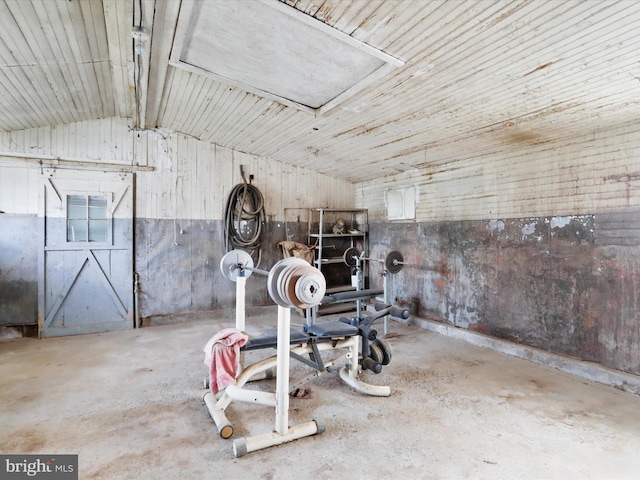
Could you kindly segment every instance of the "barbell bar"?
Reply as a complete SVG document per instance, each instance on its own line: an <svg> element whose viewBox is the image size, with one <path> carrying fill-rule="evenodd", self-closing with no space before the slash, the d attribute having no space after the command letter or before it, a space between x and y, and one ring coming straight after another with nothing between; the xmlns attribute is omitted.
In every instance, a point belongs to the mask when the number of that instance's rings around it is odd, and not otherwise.
<svg viewBox="0 0 640 480"><path fill-rule="evenodd" d="M356 267L358 260L376 261L384 264L386 269L390 273L395 274L401 271L404 265L407 264L404 260L403 255L398 251L390 251L384 259L380 259L367 257L364 256L364 252L360 255L355 247L350 247L345 250L343 257L345 264L351 267Z"/></svg>

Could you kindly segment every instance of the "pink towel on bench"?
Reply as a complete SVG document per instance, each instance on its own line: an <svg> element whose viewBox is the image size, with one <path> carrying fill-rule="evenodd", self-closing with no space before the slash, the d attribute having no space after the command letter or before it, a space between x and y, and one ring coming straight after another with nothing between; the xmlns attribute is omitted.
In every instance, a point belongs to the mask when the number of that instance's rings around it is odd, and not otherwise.
<svg viewBox="0 0 640 480"><path fill-rule="evenodd" d="M209 368L209 377L211 390L214 395L227 386L236 382L236 376L238 372L240 348L245 345L249 337L233 327L222 330L212 337L207 343L204 348L205 356L204 364Z"/></svg>

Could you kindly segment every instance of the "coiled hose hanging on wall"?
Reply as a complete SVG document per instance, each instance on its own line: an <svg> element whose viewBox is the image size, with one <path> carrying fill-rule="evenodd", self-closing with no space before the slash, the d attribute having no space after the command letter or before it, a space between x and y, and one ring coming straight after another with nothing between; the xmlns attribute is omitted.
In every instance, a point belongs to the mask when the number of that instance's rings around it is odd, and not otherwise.
<svg viewBox="0 0 640 480"><path fill-rule="evenodd" d="M247 182L241 166L242 183L235 186L230 193L225 210L225 248L226 252L236 249L242 249L250 253L254 261L255 268L259 268L261 257L261 247L263 240L263 227L265 220L264 199L259 189Z"/></svg>

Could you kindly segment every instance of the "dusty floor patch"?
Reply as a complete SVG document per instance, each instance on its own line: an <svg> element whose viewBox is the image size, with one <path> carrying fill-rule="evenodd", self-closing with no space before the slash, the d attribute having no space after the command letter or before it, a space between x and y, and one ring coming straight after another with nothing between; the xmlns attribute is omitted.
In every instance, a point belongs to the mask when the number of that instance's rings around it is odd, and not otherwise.
<svg viewBox="0 0 640 480"><path fill-rule="evenodd" d="M197 479L244 478L271 479L308 478L499 479L636 478L640 467L640 397L551 369L474 346L411 326L393 323L388 340L393 348L393 360L379 375L365 374L370 383L391 385L393 394L388 398L365 397L348 388L336 374L323 376L306 385L309 394L291 400L290 422L294 424L316 419L327 426L326 433L234 459L231 442L220 439L202 399L205 370L202 349L209 337L230 323L228 319L206 318L196 322L142 328L138 330L53 339L17 339L0 343L0 453L78 453L82 479ZM238 436L266 433L274 428L274 413L270 408L233 403L227 411ZM275 313L248 318L255 325L274 325ZM292 378L308 372L307 367L292 361ZM266 352L248 352L248 362ZM274 385L265 380L258 388L270 389Z"/></svg>

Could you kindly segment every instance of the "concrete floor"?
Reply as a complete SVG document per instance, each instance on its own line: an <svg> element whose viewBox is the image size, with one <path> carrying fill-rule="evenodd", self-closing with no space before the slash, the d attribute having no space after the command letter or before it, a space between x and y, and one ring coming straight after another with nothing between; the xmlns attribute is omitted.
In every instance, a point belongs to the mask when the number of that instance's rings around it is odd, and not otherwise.
<svg viewBox="0 0 640 480"><path fill-rule="evenodd" d="M316 419L325 424L327 432L234 459L231 440L218 439L215 427L202 401L203 345L218 329L232 325L233 319L207 318L194 322L148 327L130 331L52 339L17 339L0 343L0 453L78 453L81 479L295 479L391 478L414 479L610 479L637 478L640 471L640 396L595 383L521 359L514 358L410 325L392 323L388 339L394 349L392 362L378 375L364 374L370 383L391 385L393 394L387 398L366 397L351 390L333 373L313 380L309 398L291 398L290 424ZM274 411L267 407L234 403L226 410L238 436L266 433L274 428ZM251 325L275 325L275 309L248 319ZM292 378L309 370L296 361ZM266 354L262 351L247 353L247 363ZM274 383L265 381L257 388L272 389Z"/></svg>

